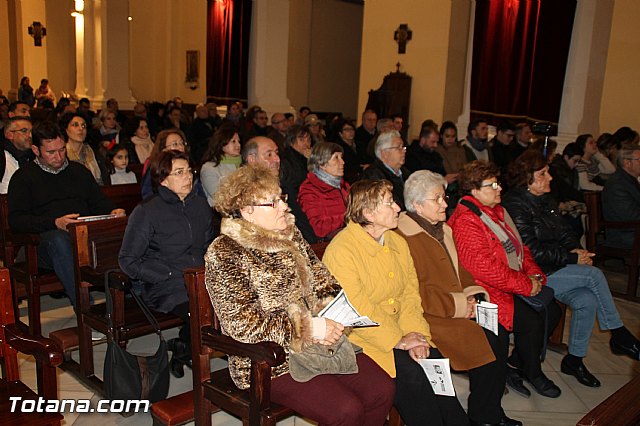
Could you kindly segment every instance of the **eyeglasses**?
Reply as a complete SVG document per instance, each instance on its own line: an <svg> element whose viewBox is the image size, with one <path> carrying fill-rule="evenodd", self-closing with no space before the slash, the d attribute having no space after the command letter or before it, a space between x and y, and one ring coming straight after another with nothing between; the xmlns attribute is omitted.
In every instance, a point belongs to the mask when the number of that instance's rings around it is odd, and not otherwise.
<svg viewBox="0 0 640 426"><path fill-rule="evenodd" d="M640 158L630 157L626 158L624 158L630 161L640 161Z"/></svg>
<svg viewBox="0 0 640 426"><path fill-rule="evenodd" d="M169 173L169 175L174 176L181 178L186 176L190 176L192 174L192 170L191 168L188 168L184 169L179 169L174 172Z"/></svg>
<svg viewBox="0 0 640 426"><path fill-rule="evenodd" d="M500 187L501 187L501 183L497 181L496 182L486 183L481 185L481 187L491 187L491 189L496 190Z"/></svg>
<svg viewBox="0 0 640 426"><path fill-rule="evenodd" d="M69 125L73 127L79 127L83 129L86 129L87 127L86 123L72 122L70 122Z"/></svg>
<svg viewBox="0 0 640 426"><path fill-rule="evenodd" d="M165 145L165 149L173 149L178 148L181 146L185 146L187 145L185 141L179 140L181 141L175 141L170 144Z"/></svg>
<svg viewBox="0 0 640 426"><path fill-rule="evenodd" d="M264 203L253 204L253 206L260 207L267 207L276 208L278 207L280 202L285 203L286 205L288 198L288 194L281 194L272 200L272 201Z"/></svg>
<svg viewBox="0 0 640 426"><path fill-rule="evenodd" d="M22 128L20 129L10 130L10 132L14 133L18 132L24 134L22 135L27 135L32 133L32 129L26 128Z"/></svg>
<svg viewBox="0 0 640 426"><path fill-rule="evenodd" d="M392 147L384 148L384 150L400 150L405 151L408 149L404 146L396 146Z"/></svg>
<svg viewBox="0 0 640 426"><path fill-rule="evenodd" d="M279 121L273 121L271 122L273 126L274 125L278 125L284 122L285 121L287 120L281 120Z"/></svg>
<svg viewBox="0 0 640 426"><path fill-rule="evenodd" d="M386 206L391 207L395 204L395 200L391 200L389 201L382 201L381 204Z"/></svg>
<svg viewBox="0 0 640 426"><path fill-rule="evenodd" d="M444 200L445 201L448 203L450 197L447 195L439 195L435 198L431 199L425 199L425 201L434 201L438 204L442 204Z"/></svg>

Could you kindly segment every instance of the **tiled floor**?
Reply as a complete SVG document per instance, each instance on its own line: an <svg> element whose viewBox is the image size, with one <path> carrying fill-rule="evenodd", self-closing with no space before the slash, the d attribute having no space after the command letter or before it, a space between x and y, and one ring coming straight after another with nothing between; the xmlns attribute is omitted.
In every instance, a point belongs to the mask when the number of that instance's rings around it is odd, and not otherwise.
<svg viewBox="0 0 640 426"><path fill-rule="evenodd" d="M608 348L609 333L601 333L595 326L586 363L590 371L603 382L600 388L588 388L578 383L576 379L560 372L561 354L550 352L543 366L546 373L562 390L562 396L556 399L545 398L534 393L528 400L511 392L502 399L503 406L509 416L520 420L529 426L543 425L564 426L574 425L586 413L640 372L640 362L613 355ZM150 414L138 414L126 418L116 414L67 414L63 424L96 426L117 424L122 425L152 425ZM55 300L49 297L43 297L43 334L47 336L50 331L75 325L73 311L66 300ZM88 389L67 373L58 370L59 399L91 399L94 405L101 397ZM616 304L625 324L635 335L640 336L640 305L617 299ZM35 365L32 358L22 357L20 367L22 378L30 387L35 388ZM184 379L171 378L170 397L192 388L192 380L187 369ZM454 375L454 381L458 396L465 408L469 388L466 376ZM148 336L131 342L128 349L134 352L156 347L158 338ZM240 421L224 413L216 413L213 418L213 425L233 426L240 425ZM96 372L100 377L107 345L97 345L95 349ZM612 287L622 287L627 283L625 274L608 271L607 275ZM284 425L309 425L304 419L292 418L279 424ZM176 337L176 329L165 332L167 338ZM26 322L26 309L23 304L21 314ZM565 342L568 330L568 325L565 329Z"/></svg>

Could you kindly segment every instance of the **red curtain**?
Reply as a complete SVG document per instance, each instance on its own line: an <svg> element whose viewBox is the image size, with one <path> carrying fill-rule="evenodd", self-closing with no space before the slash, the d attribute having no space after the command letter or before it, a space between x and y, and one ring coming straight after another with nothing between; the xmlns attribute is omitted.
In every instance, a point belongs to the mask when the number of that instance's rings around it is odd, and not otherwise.
<svg viewBox="0 0 640 426"><path fill-rule="evenodd" d="M249 44L251 24L251 0L208 0L207 33L207 95L222 100L234 99L247 100L247 85Z"/></svg>
<svg viewBox="0 0 640 426"><path fill-rule="evenodd" d="M476 0L471 87L471 102L472 118L482 117L498 122L504 117L519 121L546 121L558 123L561 99L576 4L576 0Z"/></svg>

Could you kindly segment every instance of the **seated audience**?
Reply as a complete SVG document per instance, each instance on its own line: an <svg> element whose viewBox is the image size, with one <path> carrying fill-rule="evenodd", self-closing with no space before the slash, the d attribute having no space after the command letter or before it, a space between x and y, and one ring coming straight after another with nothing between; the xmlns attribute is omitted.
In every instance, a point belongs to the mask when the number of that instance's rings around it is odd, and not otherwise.
<svg viewBox="0 0 640 426"><path fill-rule="evenodd" d="M283 193L289 196L289 206L296 219L296 225L301 232L306 241L310 243L315 243L317 238L306 216L303 212L298 203L298 195L300 186L307 176L307 160L311 153L311 134L306 126L295 126L289 129L286 143L287 147L280 157L280 183Z"/></svg>
<svg viewBox="0 0 640 426"><path fill-rule="evenodd" d="M203 157L208 148L210 139L219 126L214 126L209 118L209 111L204 104L197 104L195 111L195 118L192 122L190 129L189 140L191 144L191 155L192 161L197 168L204 162Z"/></svg>
<svg viewBox="0 0 640 426"><path fill-rule="evenodd" d="M575 168L582 157L583 150L574 142L568 144L564 149L562 155L556 155L549 165L549 172L552 177L550 196L559 203L558 207L562 216L572 228L576 235L580 236L584 234L584 228L582 222L582 215L587 212L583 192L579 190L578 174Z"/></svg>
<svg viewBox="0 0 640 426"><path fill-rule="evenodd" d="M82 164L68 161L62 131L52 122L43 122L33 128L32 138L35 160L17 170L9 183L8 198L9 211L8 220L12 231L18 233L40 233L40 242L38 248L38 264L40 268L54 270L73 306L77 306L72 247L67 225L76 222L78 217L84 216L108 214L125 215L124 210L114 208L113 203L103 195L92 174Z"/></svg>
<svg viewBox="0 0 640 426"><path fill-rule="evenodd" d="M456 397L436 395L418 360L429 358L443 358L432 339L429 325L423 316L417 276L406 240L390 230L397 227L400 208L394 201L391 184L384 180L367 180L354 183L349 194L346 217L348 224L331 242L324 253L323 261L343 288L349 300L360 315L365 315L381 325L374 327L354 328L350 335L350 340L357 345L391 376L395 378L396 386L395 405L407 425L468 425L468 418Z"/></svg>
<svg viewBox="0 0 640 426"><path fill-rule="evenodd" d="M93 150L86 141L87 137L87 124L83 115L75 113L67 113L60 119L60 127L63 131L65 135L67 156L70 161L78 162L89 170L98 184L102 186L104 182L103 175L108 175L104 163L100 164Z"/></svg>
<svg viewBox="0 0 640 426"><path fill-rule="evenodd" d="M164 126L163 129L178 129L185 133L185 134L189 133L188 123L183 119L183 112L181 108L175 105L174 106L167 108L167 112L165 116Z"/></svg>
<svg viewBox="0 0 640 426"><path fill-rule="evenodd" d="M547 276L547 285L554 289L556 299L570 306L572 312L568 354L562 359L561 372L575 376L584 386L599 387L601 383L588 370L582 361L587 353L590 339L597 311L600 329L611 331L610 345L614 353L624 353L638 360L640 343L624 326L615 306L606 278L599 268L591 266L593 254L581 248L578 238L558 213L556 202L549 195L551 178L545 157L536 152L528 151L513 162L508 171L512 189L507 195L503 203L516 225L524 243L528 248L539 266Z"/></svg>
<svg viewBox="0 0 640 426"><path fill-rule="evenodd" d="M377 116L376 112L370 109L368 109L363 112L361 125L356 129L355 138L358 156L359 156L360 165L371 164L375 161L375 158L367 153L367 148L371 139L376 135Z"/></svg>
<svg viewBox="0 0 640 426"><path fill-rule="evenodd" d="M133 164L145 164L152 152L154 143L150 133L147 120L138 116L134 116L125 122L124 133L124 137L120 140L126 144L129 150L130 162Z"/></svg>
<svg viewBox="0 0 640 426"><path fill-rule="evenodd" d="M445 175L451 175L452 177L457 177L457 175L466 162L465 152L458 142L457 135L457 127L452 121L445 121L440 128L440 143L436 148L436 152L439 153L443 160Z"/></svg>
<svg viewBox="0 0 640 426"><path fill-rule="evenodd" d="M451 365L457 371L468 370L471 390L468 401L468 414L473 425L522 425L522 423L508 418L501 407L501 400L505 386L507 366L506 352L504 348L508 346L508 334L504 328L500 329L498 336L469 319L475 318L476 295L482 294L486 300L490 301L486 290L474 282L470 274L459 263L451 229L445 222L447 205L446 180L440 175L425 170L414 172L405 183L405 199L407 211L400 214L397 232L407 241L416 268L424 316L429 324L433 341L443 355L450 359Z"/></svg>
<svg viewBox="0 0 640 426"><path fill-rule="evenodd" d="M121 144L116 146L112 150L108 152L107 160L110 171L109 178L109 184L112 185L129 184L138 182L136 176L133 172L128 170L129 160L129 151L127 147Z"/></svg>
<svg viewBox="0 0 640 426"><path fill-rule="evenodd" d="M274 113L271 118L271 129L267 136L277 144L279 150L282 152L284 151L285 143L287 132L290 126L288 121L283 113Z"/></svg>
<svg viewBox="0 0 640 426"><path fill-rule="evenodd" d="M491 147L490 150L492 154L494 164L499 168L501 175L506 175L508 166L515 158L516 150L521 151L516 147L515 134L516 126L509 120L502 120L496 128L496 134L490 143Z"/></svg>
<svg viewBox="0 0 640 426"><path fill-rule="evenodd" d="M106 109L111 111L115 113L115 117L118 129L119 128L123 127L128 117L119 109L119 104L116 98L111 98L106 101Z"/></svg>
<svg viewBox="0 0 640 426"><path fill-rule="evenodd" d="M0 194L6 194L8 190L10 180L13 175L20 167L24 167L28 162L33 160L34 156L32 149L32 123L28 117L15 116L7 121L3 129L4 137L2 144L4 155L0 156L0 175L3 179L0 183Z"/></svg>
<svg viewBox="0 0 640 426"><path fill-rule="evenodd" d="M116 111L107 108L100 111L98 117L102 125L97 129L93 129L89 138L95 153L102 156L102 158L106 158L106 152L113 148L116 144L120 143L120 137L119 133L122 128L116 119Z"/></svg>
<svg viewBox="0 0 640 426"><path fill-rule="evenodd" d="M599 150L596 142L592 135L588 134L579 135L576 142L583 151L583 156L576 166L579 178L579 187L581 190L602 191L605 180L605 175L615 173L615 167Z"/></svg>
<svg viewBox="0 0 640 426"><path fill-rule="evenodd" d="M530 397L530 391L522 382L522 375L540 395L553 398L560 396L561 391L541 370L541 355L545 333L545 323L548 336L559 321L561 311L557 304L552 303L546 308L547 321L544 311L538 312L518 296L536 296L545 284L546 278L534 260L529 250L524 244L512 219L500 204L501 198L501 186L497 179L500 170L490 162L474 161L464 166L459 178L459 185L463 196L449 222L452 229L461 265L470 272L475 282L485 288L489 294L491 302L498 305L499 332L513 333L515 347L508 361L512 368L507 370L507 385L516 392L526 397Z"/></svg>
<svg viewBox="0 0 640 426"><path fill-rule="evenodd" d="M336 143L343 149L344 171L344 179L351 184L358 180L362 172L362 168L359 163L358 156L356 149L355 132L355 126L350 120L342 119L338 119L335 124Z"/></svg>
<svg viewBox="0 0 640 426"><path fill-rule="evenodd" d="M556 156L556 152L558 144L554 139L543 137L541 137L532 142L529 146L528 150L535 150L541 154L547 159L547 163L550 164Z"/></svg>
<svg viewBox="0 0 640 426"><path fill-rule="evenodd" d="M618 166L616 171L605 184L602 194L602 210L604 219L608 221L640 221L640 184L638 180L640 176L640 145L622 147L617 156ZM605 244L612 247L625 248L632 248L635 237L635 231L620 229L607 229Z"/></svg>
<svg viewBox="0 0 640 426"><path fill-rule="evenodd" d="M30 83L30 78L27 76L23 76L20 81L20 85L19 86L17 96L18 94L18 101L26 103L30 107L34 107L35 103L35 99L34 90Z"/></svg>
<svg viewBox="0 0 640 426"><path fill-rule="evenodd" d="M396 130L380 134L376 142L375 151L376 159L363 173L363 179L387 179L393 186L392 192L394 201L403 210L405 209L403 192L404 190L404 180L411 174L404 166L406 155L406 148L400 135Z"/></svg>
<svg viewBox="0 0 640 426"><path fill-rule="evenodd" d="M25 117L30 118L30 106L25 102L19 100L13 102L9 104L7 113L9 118L20 116L21 117Z"/></svg>
<svg viewBox="0 0 640 426"><path fill-rule="evenodd" d="M287 212L286 200L280 190L277 177L264 167L248 166L237 170L223 181L215 198L216 209L224 216L220 235L209 248L206 255L206 285L224 334L246 343L272 341L285 348L286 362L271 370L271 401L288 407L322 425L383 425L393 402L394 384L387 374L363 353L356 355L358 372L354 374L320 374L305 382L295 381L290 373L290 358L312 344L329 345L336 343L344 333L342 324L317 316L319 311L339 292L340 286L313 252L294 225L294 217ZM245 357L229 356L229 370L234 383L242 390L250 386L250 361Z"/></svg>
<svg viewBox="0 0 640 426"><path fill-rule="evenodd" d="M204 198L197 196L193 190L193 176L187 153L173 150L163 152L152 160L149 171L151 177L154 195L143 201L134 209L128 222L119 256L119 266L134 282L134 286L151 309L165 313L171 312L182 319L186 325L181 327L178 338L169 341L169 348L173 353L170 368L171 373L178 378L184 376L183 365L191 363L188 295L184 284L183 269L204 265L204 254L214 237L212 229L212 212Z"/></svg>
<svg viewBox="0 0 640 426"><path fill-rule="evenodd" d="M154 146L150 155L144 164L143 171L143 176L141 186L141 194L143 199L148 197L153 194L151 179L152 175L148 173L149 163L159 156L161 152L172 150L175 150L188 153L188 147L185 135L180 129L169 129L167 130L163 130L158 133Z"/></svg>
<svg viewBox="0 0 640 426"><path fill-rule="evenodd" d="M53 109L56 102L56 97L53 91L49 85L49 79L43 78L39 87L35 92L35 99L39 108L48 108Z"/></svg>
<svg viewBox="0 0 640 426"><path fill-rule="evenodd" d="M214 203L214 196L223 178L229 175L239 167L242 161L240 140L237 128L230 124L224 124L216 131L210 141L209 146L203 158L203 164L200 173L203 189L209 205L213 207Z"/></svg>
<svg viewBox="0 0 640 426"><path fill-rule="evenodd" d="M533 135L531 126L528 123L524 122L516 125L514 142L516 143L511 146L513 147L512 158L514 160L517 158L528 148L532 141Z"/></svg>
<svg viewBox="0 0 640 426"><path fill-rule="evenodd" d="M268 125L268 117L266 112L261 109L257 109L253 114L252 123L249 129L246 134L246 138L251 138L257 136L267 136L271 129Z"/></svg>
<svg viewBox="0 0 640 426"><path fill-rule="evenodd" d="M326 136L323 128L322 123L319 119L316 114L310 114L305 117L305 127L307 127L311 136L312 141L312 145L317 143L326 141Z"/></svg>
<svg viewBox="0 0 640 426"><path fill-rule="evenodd" d="M344 226L344 216L346 209L346 202L349 186L343 178L344 170L343 151L339 145L329 142L319 142L312 148L308 163L308 172L307 177L300 186L298 197L298 203L306 216L317 238L330 239Z"/></svg>
<svg viewBox="0 0 640 426"><path fill-rule="evenodd" d="M489 148L488 133L488 125L486 119L475 119L470 122L468 126L468 132L467 139L461 143L465 151L467 162L478 160L493 161L493 154Z"/></svg>
<svg viewBox="0 0 640 426"><path fill-rule="evenodd" d="M256 137L247 141L241 151L242 161L243 164L254 165L260 165L269 169L275 176L279 176L280 166L280 158L278 148L274 141L265 137Z"/></svg>

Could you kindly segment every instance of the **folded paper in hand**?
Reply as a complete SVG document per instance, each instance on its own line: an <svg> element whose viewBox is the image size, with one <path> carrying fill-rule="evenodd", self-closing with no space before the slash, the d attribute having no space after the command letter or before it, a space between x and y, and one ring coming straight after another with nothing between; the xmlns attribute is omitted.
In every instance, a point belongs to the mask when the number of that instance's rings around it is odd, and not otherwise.
<svg viewBox="0 0 640 426"><path fill-rule="evenodd" d="M317 316L327 318L346 326L355 327L378 326L380 324L373 321L366 316L361 316L351 304L343 290L338 294Z"/></svg>
<svg viewBox="0 0 640 426"><path fill-rule="evenodd" d="M498 305L489 302L483 301L476 305L476 322L482 327L491 331L496 335L498 335Z"/></svg>
<svg viewBox="0 0 640 426"><path fill-rule="evenodd" d="M419 359L418 362L421 366L426 374L435 394L438 395L455 396L455 390L453 385L450 371L449 360L447 357L442 359Z"/></svg>

